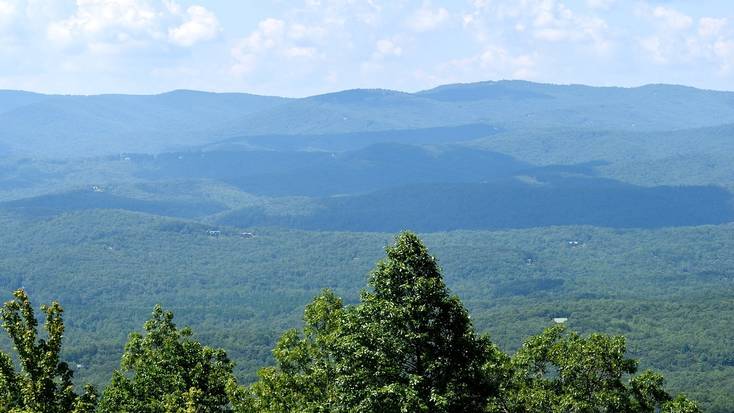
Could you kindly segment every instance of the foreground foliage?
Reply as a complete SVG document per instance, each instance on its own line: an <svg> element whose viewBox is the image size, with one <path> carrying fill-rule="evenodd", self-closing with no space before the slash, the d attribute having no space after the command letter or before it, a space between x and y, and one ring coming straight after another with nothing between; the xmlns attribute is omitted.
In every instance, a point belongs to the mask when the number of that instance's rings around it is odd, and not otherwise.
<svg viewBox="0 0 734 413"><path fill-rule="evenodd" d="M674 401L664 389L662 375L648 370L636 376L630 376L637 372L637 361L625 357L626 349L624 337L598 334L582 337L575 333L566 334L565 329L561 324L547 329L542 334L529 338L520 350L497 367L502 377L502 390L489 403L489 412L628 412L652 413L660 411L675 412L699 412L697 405L680 394Z"/></svg>
<svg viewBox="0 0 734 413"><path fill-rule="evenodd" d="M486 338L477 335L461 302L447 291L436 261L413 233L398 235L395 245L387 248L387 258L379 262L370 279L370 290L363 292L360 304L345 308L333 292L325 291L306 308L304 334L292 330L283 335L274 351L277 365L261 370L259 381L239 393L238 410L242 412L515 412L627 412L652 413L657 411L683 413L700 412L695 403L680 395L673 399L664 389L662 375L648 371L630 378L637 370L637 361L625 357L626 347L624 337L595 334L585 338L574 333L566 334L563 325L555 326L532 338L513 356L504 354Z"/></svg>
<svg viewBox="0 0 734 413"><path fill-rule="evenodd" d="M233 380L232 371L233 365L223 350L204 346L191 337L192 333L187 327L179 331L173 322L173 314L162 310L161 306L156 306L151 318L144 326L146 334L132 333L122 358L121 368L115 372L101 399L99 411L105 413L156 413L160 412L181 413L206 413L223 411L230 402L226 394L227 381Z"/></svg>
<svg viewBox="0 0 734 413"><path fill-rule="evenodd" d="M44 305L41 309L45 316L44 328L48 338L38 338L38 323L29 299L25 291L19 290L14 293L14 300L7 302L2 309L3 327L12 339L20 366L20 371L16 372L11 357L0 351L0 411L15 413L84 413L94 411L96 400L95 390L90 386L86 386L82 395L76 394L72 383L73 373L66 362L59 361L64 329L62 318L63 309L56 301L49 306Z"/></svg>
<svg viewBox="0 0 734 413"><path fill-rule="evenodd" d="M253 228L255 239L242 239L234 229L222 227L222 237L214 238L205 235L210 226L119 211L92 211L41 221L25 221L0 215L0 289L6 292L25 287L38 302L61 301L67 321L62 358L75 367L75 380L104 388L117 367L129 332L140 329L157 302L175 311L178 324L191 326L202 343L225 349L236 365L235 373L242 382L253 382L260 367L273 363L271 350L284 330L299 325L304 306L326 286L349 303L357 302L367 274L391 238L389 234L311 232ZM433 254L440 257L447 285L463 300L479 333L491 332L493 341L505 351L515 352L526 338L543 330L553 317L568 317L567 327L584 335L594 332L626 336L630 356L641 360L641 367L663 372L671 391L685 391L711 413L728 413L734 410L734 354L730 345L734 340L734 292L732 286L734 263L732 225L656 230L618 230L586 227L564 227L506 231L463 231L422 235ZM0 348L11 349L9 337L0 333ZM573 239L582 245L569 246Z"/></svg>
<svg viewBox="0 0 734 413"><path fill-rule="evenodd" d="M238 386L233 374L233 364L223 350L206 347L193 339L190 328L178 329L173 322L173 314L157 305L150 320L144 324L145 334L131 333L120 367L105 390L96 412L182 413L231 412L241 413L270 412L316 413L321 412L443 412L542 413L546 412L653 413L700 413L697 404L681 395L671 396L665 389L662 375L647 370L637 376L637 361L626 357L625 337L594 334L584 337L556 325L531 338L513 355L505 354L485 336L478 335L462 302L448 291L437 262L417 236L408 232L400 234L371 274L368 290L362 292L360 302L346 307L334 293L326 289L306 307L303 332L289 330L280 339L273 352L277 364L260 370L258 381L248 386ZM0 393L3 410L15 413L95 412L96 396L91 387L81 396L74 394L71 369L58 359L64 327L59 304L43 307L49 339L37 339L37 324L27 295L19 289L15 300L7 303L2 313L4 325L14 342L22 370L16 375L11 357L0 352Z"/></svg>

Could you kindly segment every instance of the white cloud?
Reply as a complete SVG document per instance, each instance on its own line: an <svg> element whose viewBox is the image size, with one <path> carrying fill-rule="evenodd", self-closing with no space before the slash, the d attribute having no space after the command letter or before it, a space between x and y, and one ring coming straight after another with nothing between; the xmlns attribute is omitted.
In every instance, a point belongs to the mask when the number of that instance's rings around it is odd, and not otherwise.
<svg viewBox="0 0 734 413"><path fill-rule="evenodd" d="M175 45L189 47L201 41L213 39L221 31L216 16L204 7L196 5L190 7L184 12L178 4L171 0L156 1L148 0L77 0L74 14L64 19L53 21L47 27L47 38L58 45L84 47L91 51L106 52L119 52L127 48L144 48L152 45L169 43Z"/></svg>
<svg viewBox="0 0 734 413"><path fill-rule="evenodd" d="M95 40L117 42L122 42L143 34L147 37L156 37L158 29L157 14L156 10L144 2L133 0L77 0L77 9L73 16L63 20L50 23L48 34L51 40L58 41L65 43L70 42L76 38L91 38Z"/></svg>
<svg viewBox="0 0 734 413"><path fill-rule="evenodd" d="M694 20L689 16L674 9L661 6L657 6L652 11L652 16L663 22L666 28L673 30L684 30L690 28Z"/></svg>
<svg viewBox="0 0 734 413"><path fill-rule="evenodd" d="M724 6L707 6L704 11L681 2L644 0L461 0L319 0L275 1L252 9L234 2L187 0L0 0L0 79L45 90L92 92L96 90L139 91L212 84L210 88L251 90L260 93L303 94L338 88L386 86L410 89L419 84L499 78L527 78L545 81L588 82L629 84L672 81L730 89L734 68L734 15ZM234 25L222 31L223 12L249 13L241 22L252 21L250 26L237 25L236 15L229 19Z"/></svg>
<svg viewBox="0 0 734 413"><path fill-rule="evenodd" d="M399 58L403 53L403 49L400 43L400 37L394 37L392 38L384 38L380 39L375 42L372 54L360 64L360 70L363 75L367 77L378 74L382 74L395 62L394 58Z"/></svg>
<svg viewBox="0 0 734 413"><path fill-rule="evenodd" d="M280 36L282 34L285 23L281 20L272 18L267 18L259 23L259 29L265 36L270 37Z"/></svg>
<svg viewBox="0 0 734 413"><path fill-rule="evenodd" d="M244 53L239 47L235 47L231 49L231 54L235 61L235 62L230 69L230 73L236 76L242 76L250 73L254 71L257 65L257 58L255 54L249 53Z"/></svg>
<svg viewBox="0 0 734 413"><path fill-rule="evenodd" d="M657 63L665 63L669 60L666 56L667 53L663 50L663 46L661 40L658 36L650 36L640 40L640 45L643 50Z"/></svg>
<svg viewBox="0 0 734 413"><path fill-rule="evenodd" d="M5 1L0 1L0 25L1 25L11 20L16 11L15 7L12 3Z"/></svg>
<svg viewBox="0 0 734 413"><path fill-rule="evenodd" d="M327 30L323 27L315 25L305 25L300 23L296 23L289 26L289 37L295 40L300 41L319 41L324 39L327 34Z"/></svg>
<svg viewBox="0 0 734 413"><path fill-rule="evenodd" d="M734 71L734 37L731 31L727 29L728 22L726 18L700 17L694 26L692 17L671 9L658 6L649 15L663 23L656 31L640 39L639 44L646 56L655 63L675 67L694 67L698 65L705 65L719 70L713 74L728 76Z"/></svg>
<svg viewBox="0 0 734 413"><path fill-rule="evenodd" d="M407 20L407 25L412 31L421 32L435 30L449 20L449 11L443 8L432 9L426 5L414 12Z"/></svg>
<svg viewBox="0 0 734 413"><path fill-rule="evenodd" d="M243 39L239 41L236 48L241 53L259 53L265 50L274 48L278 45L282 44L284 40L284 32L285 22L281 20L273 18L268 18L258 23L258 29Z"/></svg>
<svg viewBox="0 0 734 413"><path fill-rule="evenodd" d="M188 47L200 42L211 40L217 37L221 29L217 17L211 12L204 7L195 5L187 8L188 20L179 26L169 29L169 38L172 42L181 46Z"/></svg>
<svg viewBox="0 0 734 413"><path fill-rule="evenodd" d="M607 10L611 8L612 6L616 1L617 0L587 0L586 2L588 7L592 9L603 10Z"/></svg>
<svg viewBox="0 0 734 413"><path fill-rule="evenodd" d="M698 33L700 37L708 37L715 36L721 33L721 32L727 24L727 18L719 18L703 17L699 19Z"/></svg>
<svg viewBox="0 0 734 413"><path fill-rule="evenodd" d="M713 52L719 60L719 66L721 73L727 75L734 71L734 39L730 39L728 40L720 40L716 41L713 45Z"/></svg>
<svg viewBox="0 0 734 413"><path fill-rule="evenodd" d="M266 18L258 23L257 29L244 38L237 40L231 50L231 55L235 61L230 71L239 76L250 73L258 66L258 62L263 60L292 59L312 59L319 56L318 44L326 38L327 32L325 28L315 25L306 25L299 23L290 24L283 20L274 18Z"/></svg>
<svg viewBox="0 0 734 413"><path fill-rule="evenodd" d="M515 2L497 2L483 1L474 3L475 8L472 13L464 14L463 19L465 28L472 31L479 42L493 44L511 44L526 43L529 48L534 48L538 41L557 44L567 43L578 49L602 56L608 55L613 47L613 43L607 21L599 16L581 13L573 9L561 0L523 0ZM498 43L498 38L505 41Z"/></svg>
<svg viewBox="0 0 734 413"><path fill-rule="evenodd" d="M392 40L388 39L382 39L376 42L376 46L375 57L382 58L388 56L398 56L402 55L402 48L398 45Z"/></svg>
<svg viewBox="0 0 734 413"><path fill-rule="evenodd" d="M657 6L653 8L641 8L639 16L647 17L656 23L648 27L647 32L641 34L638 38L639 49L651 62L679 69L699 67L698 73L709 68L709 74L724 75L731 73L734 68L734 35L728 27L728 20L724 17L713 17L701 16L696 18L669 7ZM714 67L718 69L711 71Z"/></svg>
<svg viewBox="0 0 734 413"><path fill-rule="evenodd" d="M478 61L482 69L495 71L495 72L508 74L513 78L528 78L533 76L535 64L535 58L529 54L516 55L512 55L505 49L501 47L491 47L484 50L479 57Z"/></svg>
<svg viewBox="0 0 734 413"><path fill-rule="evenodd" d="M14 43L14 38L13 27L16 10L15 5L6 1L0 0L0 55L6 50Z"/></svg>
<svg viewBox="0 0 734 413"><path fill-rule="evenodd" d="M293 58L312 58L316 56L317 50L313 47L303 47L295 46L293 47L289 47L285 49L283 53L286 57Z"/></svg>
<svg viewBox="0 0 734 413"><path fill-rule="evenodd" d="M471 79L531 79L536 76L537 56L533 54L513 54L504 47L493 45L489 45L476 55L460 59L455 59L439 65L436 75L430 77L438 79L447 78L456 80Z"/></svg>
<svg viewBox="0 0 734 413"><path fill-rule="evenodd" d="M533 9L534 15L532 24L535 29L535 37L542 40L553 42L576 40L583 37L584 31L579 29L584 21L576 16L574 12L562 3L557 3L554 1L542 1L536 3Z"/></svg>

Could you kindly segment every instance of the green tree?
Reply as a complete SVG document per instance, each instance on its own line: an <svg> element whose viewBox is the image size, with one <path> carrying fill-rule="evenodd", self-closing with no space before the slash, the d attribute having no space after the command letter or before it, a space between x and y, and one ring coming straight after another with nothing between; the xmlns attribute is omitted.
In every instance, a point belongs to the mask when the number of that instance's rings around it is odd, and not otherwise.
<svg viewBox="0 0 734 413"><path fill-rule="evenodd" d="M476 334L467 312L457 297L450 294L446 287L437 261L414 233L404 232L396 237L395 244L386 248L387 257L379 262L368 280L371 290L362 292L361 303L345 311L337 353L337 411L352 412L481 412L495 387L486 369L494 356L489 340Z"/></svg>
<svg viewBox="0 0 734 413"><path fill-rule="evenodd" d="M232 398L239 401L241 411L280 413L285 412L313 413L333 411L335 398L335 378L336 372L335 357L336 343L340 336L340 329L343 306L341 299L326 289L305 308L303 335L294 329L287 332L280 338L273 352L276 362L276 366L263 368L259 372L259 381L253 384L245 393Z"/></svg>
<svg viewBox="0 0 734 413"><path fill-rule="evenodd" d="M670 413L698 412L696 404L680 396L673 401L664 388L664 380L660 374L648 371L632 377L637 370L637 361L625 357L626 345L624 337L593 334L585 338L573 332L567 334L561 324L546 329L542 334L529 338L511 359L506 359L503 368L506 380L497 396L491 399L488 410L493 412L514 413L539 413L556 412L653 413L661 410Z"/></svg>
<svg viewBox="0 0 734 413"><path fill-rule="evenodd" d="M86 385L82 395L76 395L72 381L73 372L65 362L60 361L64 325L62 317L63 310L58 302L42 306L41 310L45 315L44 329L46 333L46 338L40 338L37 330L38 326L30 300L23 289L13 292L14 299L6 303L2 309L3 326L12 340L20 366L20 371L16 373L11 357L0 351L0 411L15 413L84 413L94 411L96 403L96 392L92 386Z"/></svg>
<svg viewBox="0 0 734 413"><path fill-rule="evenodd" d="M103 413L197 413L224 412L230 411L227 388L234 379L232 374L233 364L223 350L204 346L192 338L192 331L188 328L178 330L173 321L173 314L163 310L160 306L156 306L150 319L144 324L145 334L132 333L126 346L121 363L121 368L114 373L111 382L105 390L100 402L99 411Z"/></svg>
<svg viewBox="0 0 734 413"><path fill-rule="evenodd" d="M672 400L662 405L661 413L702 413L702 411L694 401L688 399L683 395L678 395Z"/></svg>

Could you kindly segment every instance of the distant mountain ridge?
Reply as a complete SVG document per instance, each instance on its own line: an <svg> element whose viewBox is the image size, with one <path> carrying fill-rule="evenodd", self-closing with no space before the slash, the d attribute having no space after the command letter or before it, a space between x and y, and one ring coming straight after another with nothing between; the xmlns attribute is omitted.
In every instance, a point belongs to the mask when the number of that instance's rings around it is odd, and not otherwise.
<svg viewBox="0 0 734 413"><path fill-rule="evenodd" d="M287 98L236 93L216 93L181 90L155 95L95 95L91 96L47 95L18 91L0 91L0 147L4 153L19 156L49 158L75 158L127 152L157 153L219 142L236 136L301 135L319 135L450 127L472 124L483 124L505 129L571 127L632 131L660 131L717 126L734 122L734 93L667 85L650 85L633 88L599 87L576 85L555 85L518 81L492 81L475 83L446 85L414 93L380 89L355 89L302 98Z"/></svg>

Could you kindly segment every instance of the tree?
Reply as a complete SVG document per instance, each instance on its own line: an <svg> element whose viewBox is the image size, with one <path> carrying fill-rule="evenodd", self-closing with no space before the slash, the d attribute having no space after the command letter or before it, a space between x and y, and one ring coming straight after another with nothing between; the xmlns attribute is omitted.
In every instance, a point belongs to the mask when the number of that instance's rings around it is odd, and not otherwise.
<svg viewBox="0 0 734 413"><path fill-rule="evenodd" d="M688 399L683 395L678 395L672 400L666 403L662 406L661 413L702 413L702 411L694 401Z"/></svg>
<svg viewBox="0 0 734 413"><path fill-rule="evenodd" d="M476 334L467 312L457 297L450 294L445 285L436 259L429 254L427 249L415 234L406 231L396 237L395 244L386 248L387 257L378 263L369 280L370 291L362 292L360 304L345 310L338 343L336 384L338 400L335 411L354 412L482 412L488 397L495 391L492 376L485 371L494 356L489 340Z"/></svg>
<svg viewBox="0 0 734 413"><path fill-rule="evenodd" d="M2 312L3 327L8 333L14 345L20 366L20 372L16 372L11 357L0 351L0 410L15 413L84 413L94 411L96 403L96 392L92 386L86 385L82 395L77 395L74 390L73 373L67 363L60 361L60 356L64 327L62 316L64 310L57 302L42 306L41 310L45 315L44 331L48 334L46 338L39 338L37 329L38 325L30 300L23 289L13 292L14 300L5 303Z"/></svg>
<svg viewBox="0 0 734 413"><path fill-rule="evenodd" d="M173 314L163 310L160 306L156 306L150 319L144 324L145 336L135 332L131 334L122 357L121 368L114 373L111 382L105 390L100 403L99 411L105 413L205 413L230 411L227 388L234 379L232 374L233 364L223 350L210 348L193 339L191 330L187 328L178 330L173 322Z"/></svg>
<svg viewBox="0 0 734 413"><path fill-rule="evenodd" d="M625 357L626 345L624 337L593 334L585 338L575 333L566 333L563 325L556 325L545 330L542 334L529 338L512 358L506 360L503 369L507 374L501 390L490 402L488 410L493 412L514 413L535 413L558 412L653 413L661 410L670 413L687 413L700 411L694 403L679 395L674 401L665 390L663 377L657 373L647 371L626 380L637 371L637 361Z"/></svg>
<svg viewBox="0 0 734 413"><path fill-rule="evenodd" d="M271 412L275 413L292 412L306 413L331 412L336 398L334 385L336 372L335 359L336 344L339 337L343 307L341 299L329 290L325 290L305 308L303 335L294 329L287 332L280 338L273 352L276 362L275 366L261 369L258 374L260 379L242 394L233 398L241 411L254 412Z"/></svg>

